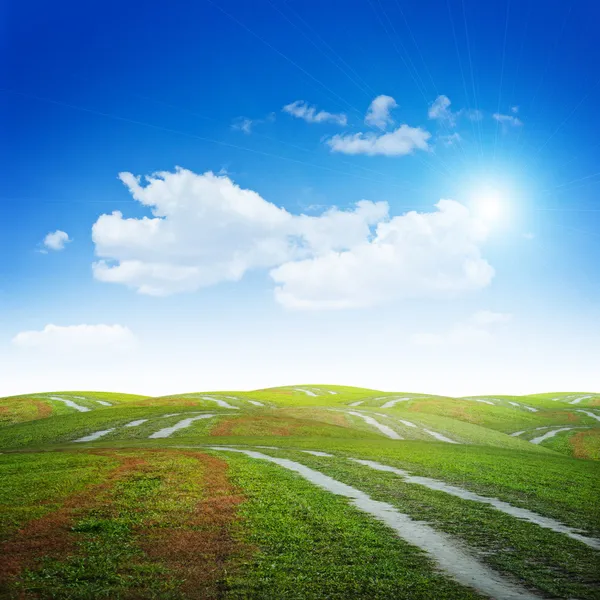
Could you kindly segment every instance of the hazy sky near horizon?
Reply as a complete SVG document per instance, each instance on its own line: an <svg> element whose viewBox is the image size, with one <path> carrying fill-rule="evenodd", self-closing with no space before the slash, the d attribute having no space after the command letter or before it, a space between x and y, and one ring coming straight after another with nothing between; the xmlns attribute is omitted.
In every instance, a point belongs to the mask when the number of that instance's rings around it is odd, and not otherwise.
<svg viewBox="0 0 600 600"><path fill-rule="evenodd" d="M4 223L0 264L0 395L63 389L98 389L156 394L213 389L245 389L299 383L324 383L457 395L600 390L600 47L597 42L598 2L561 0L444 0L428 2L365 0L354 2L201 0L195 3L109 2L10 3L5 10L1 102Z"/></svg>

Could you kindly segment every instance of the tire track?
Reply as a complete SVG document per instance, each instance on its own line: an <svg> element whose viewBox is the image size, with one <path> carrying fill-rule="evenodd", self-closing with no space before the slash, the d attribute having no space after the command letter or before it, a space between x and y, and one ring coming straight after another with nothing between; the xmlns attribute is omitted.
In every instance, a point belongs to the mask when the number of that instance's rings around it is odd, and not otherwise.
<svg viewBox="0 0 600 600"><path fill-rule="evenodd" d="M377 519L395 531L397 535L405 541L424 550L437 564L445 572L461 584L498 600L537 600L541 597L534 594L491 569L469 554L451 537L437 531L429 525L414 520L388 503L374 500L366 493L295 461L274 457L250 450L215 446L210 448L217 451L237 452L258 460L271 462L296 473L311 483L336 495L348 498L353 506Z"/></svg>

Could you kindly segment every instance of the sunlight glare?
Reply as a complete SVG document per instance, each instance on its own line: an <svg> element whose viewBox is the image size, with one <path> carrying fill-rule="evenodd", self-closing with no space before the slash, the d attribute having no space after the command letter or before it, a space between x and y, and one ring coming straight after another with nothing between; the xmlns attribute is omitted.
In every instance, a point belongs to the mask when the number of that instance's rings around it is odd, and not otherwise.
<svg viewBox="0 0 600 600"><path fill-rule="evenodd" d="M507 206L508 198L506 193L498 187L490 185L484 185L475 189L472 198L471 203L475 214L484 221L490 224L505 220L507 213Z"/></svg>

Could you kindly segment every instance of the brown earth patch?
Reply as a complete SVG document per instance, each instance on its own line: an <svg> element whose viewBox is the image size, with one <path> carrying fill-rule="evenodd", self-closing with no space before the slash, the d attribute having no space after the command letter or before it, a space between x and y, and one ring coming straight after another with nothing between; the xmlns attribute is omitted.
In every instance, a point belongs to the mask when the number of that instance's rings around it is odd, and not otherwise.
<svg viewBox="0 0 600 600"><path fill-rule="evenodd" d="M225 419L221 421L211 430L210 435L215 436L248 435L262 435L289 436L300 426L287 419L280 417L250 417L235 418ZM240 431L245 429L246 431Z"/></svg>
<svg viewBox="0 0 600 600"><path fill-rule="evenodd" d="M327 415L327 423L329 423L347 428L350 427L350 423L345 415L341 413L332 413Z"/></svg>
<svg viewBox="0 0 600 600"><path fill-rule="evenodd" d="M37 414L37 418L44 418L49 417L52 413L52 406L47 403L41 400L33 400L36 408Z"/></svg>
<svg viewBox="0 0 600 600"><path fill-rule="evenodd" d="M199 399L177 398L178 399L173 399L171 403L176 405L191 406L197 406L201 403Z"/></svg>
<svg viewBox="0 0 600 600"><path fill-rule="evenodd" d="M286 408L285 411L285 418L289 418L293 419L292 427L295 433L300 433L299 429L307 427L311 427L317 425L331 425L343 427L347 429L352 427L352 426L345 413L315 409L310 409L310 413L303 409ZM263 417L262 420L266 419L268 417Z"/></svg>
<svg viewBox="0 0 600 600"><path fill-rule="evenodd" d="M197 459L203 467L204 496L196 506L192 515L186 514L185 521L172 523L168 526L140 532L141 547L150 558L158 561L165 566L179 579L184 580L181 589L186 598L209 600L223 597L225 589L224 578L228 571L226 567L234 561L250 555L250 548L238 540L235 535L238 518L237 508L245 499L228 479L227 472L227 463L220 459L200 453L182 452Z"/></svg>
<svg viewBox="0 0 600 600"><path fill-rule="evenodd" d="M573 450L573 455L577 458L590 458L586 447L585 440L588 432L583 431L577 433L570 438L569 442Z"/></svg>
<svg viewBox="0 0 600 600"><path fill-rule="evenodd" d="M89 487L66 498L62 506L55 511L29 522L3 544L1 553L4 557L0 564L0 597L6 587L23 569L33 567L38 559L45 557L60 558L73 553L75 545L75 538L71 530L74 522L86 512L100 503L102 493L111 488L115 481L124 477L130 472L139 468L145 461L138 457L124 457L108 452L101 452L117 460L121 463L108 474L104 482Z"/></svg>
<svg viewBox="0 0 600 600"><path fill-rule="evenodd" d="M558 423L564 422L565 417L570 424L575 423L579 423L581 420L581 416L575 412L553 411L549 411L544 414L544 417L548 417L556 419Z"/></svg>
<svg viewBox="0 0 600 600"><path fill-rule="evenodd" d="M130 406L141 407L158 407L165 406L163 407L174 406L198 406L199 402L200 401L187 398L153 398L141 401L134 404L130 404Z"/></svg>
<svg viewBox="0 0 600 600"><path fill-rule="evenodd" d="M463 403L449 404L443 404L436 400L424 401L413 401L407 409L414 412L421 412L430 413L447 416L471 423L478 424L484 423L481 415L472 411L472 407L468 406Z"/></svg>
<svg viewBox="0 0 600 600"><path fill-rule="evenodd" d="M591 459L600 459L600 430L596 429L590 429L592 430L582 431L572 436L569 440L570 445L573 450L573 454L576 458Z"/></svg>

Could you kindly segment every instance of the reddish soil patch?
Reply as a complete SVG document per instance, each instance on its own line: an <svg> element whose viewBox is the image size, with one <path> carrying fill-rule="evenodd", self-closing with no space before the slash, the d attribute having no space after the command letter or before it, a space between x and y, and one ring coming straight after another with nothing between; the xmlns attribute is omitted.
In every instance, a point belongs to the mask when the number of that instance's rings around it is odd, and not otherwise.
<svg viewBox="0 0 600 600"><path fill-rule="evenodd" d="M197 400L191 399L175 399L171 401L171 403L178 406L182 405L185 406L198 406L200 403L200 401L196 399Z"/></svg>
<svg viewBox="0 0 600 600"><path fill-rule="evenodd" d="M289 421L291 420L280 417L243 417L223 420L211 430L211 436L251 435L263 435L286 436L291 435L298 425Z"/></svg>
<svg viewBox="0 0 600 600"><path fill-rule="evenodd" d="M573 455L577 458L590 458L585 444L585 439L588 433L587 431L583 431L577 433L570 438L569 442L573 450Z"/></svg>
<svg viewBox="0 0 600 600"><path fill-rule="evenodd" d="M581 416L574 412L550 411L544 416L555 418L558 423L563 423L565 418L570 424L577 423L581 421Z"/></svg>
<svg viewBox="0 0 600 600"><path fill-rule="evenodd" d="M234 532L237 522L237 508L245 499L227 478L227 462L220 459L199 453L181 452L197 459L202 464L204 472L204 494L202 499L197 505L192 515L186 514L185 521L172 523L168 526L140 532L141 546L148 556L158 561L165 566L177 577L184 580L182 587L185 597L204 600L222 598L224 590L224 578L232 562L250 554L250 548L236 539Z"/></svg>
<svg viewBox="0 0 600 600"><path fill-rule="evenodd" d="M326 416L328 424L332 424L340 426L347 428L351 426L348 420L344 414L338 413L331 413Z"/></svg>
<svg viewBox="0 0 600 600"><path fill-rule="evenodd" d="M103 483L91 486L66 498L63 504L58 510L30 522L3 544L0 552L4 557L0 564L0 597L4 586L25 568L34 567L36 560L43 557L60 558L74 552L75 540L71 530L73 523L86 512L101 502L102 493L109 489L117 480L123 478L131 471L140 467L145 461L137 457L123 457L110 453L105 453L118 460L122 463L110 472Z"/></svg>
<svg viewBox="0 0 600 600"><path fill-rule="evenodd" d="M464 403L448 404L444 406L440 401L434 400L429 401L424 400L422 401L414 401L408 409L415 412L422 412L432 414L437 414L452 417L464 421L476 424L482 424L484 419L477 413L472 411L472 407Z"/></svg>
<svg viewBox="0 0 600 600"><path fill-rule="evenodd" d="M186 399L178 398L149 398L151 399L144 400L131 405L137 407L158 407L181 406L198 406L199 402L200 401L192 399L184 398Z"/></svg>
<svg viewBox="0 0 600 600"><path fill-rule="evenodd" d="M600 431L597 429L592 429L579 432L569 439L570 444L573 450L573 455L578 458L590 459L595 460L600 460Z"/></svg>
<svg viewBox="0 0 600 600"><path fill-rule="evenodd" d="M37 418L44 418L49 417L52 413L52 406L47 403L43 401L39 400L33 400L37 411Z"/></svg>

